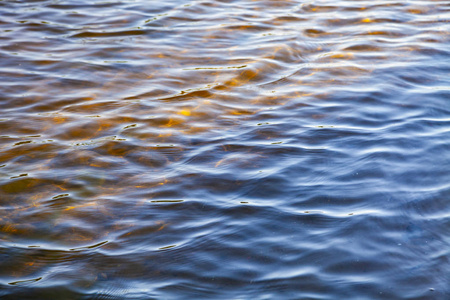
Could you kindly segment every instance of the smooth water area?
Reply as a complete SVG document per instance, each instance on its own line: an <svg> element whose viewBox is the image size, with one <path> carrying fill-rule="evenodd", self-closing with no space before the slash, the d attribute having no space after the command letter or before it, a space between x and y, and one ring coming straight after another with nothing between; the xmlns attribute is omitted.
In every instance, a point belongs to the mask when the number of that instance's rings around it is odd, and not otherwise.
<svg viewBox="0 0 450 300"><path fill-rule="evenodd" d="M0 299L450 299L450 1L344 0L340 1L264 0L178 0L150 1L0 0Z"/></svg>

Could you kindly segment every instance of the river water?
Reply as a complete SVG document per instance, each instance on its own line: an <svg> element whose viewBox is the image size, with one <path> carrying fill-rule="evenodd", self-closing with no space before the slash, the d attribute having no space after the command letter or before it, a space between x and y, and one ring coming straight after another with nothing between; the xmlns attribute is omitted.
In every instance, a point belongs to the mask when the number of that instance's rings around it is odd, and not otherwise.
<svg viewBox="0 0 450 300"><path fill-rule="evenodd" d="M261 0L168 0L164 1L2 0L0 10L0 299L450 299L450 1L345 0L341 1Z"/></svg>

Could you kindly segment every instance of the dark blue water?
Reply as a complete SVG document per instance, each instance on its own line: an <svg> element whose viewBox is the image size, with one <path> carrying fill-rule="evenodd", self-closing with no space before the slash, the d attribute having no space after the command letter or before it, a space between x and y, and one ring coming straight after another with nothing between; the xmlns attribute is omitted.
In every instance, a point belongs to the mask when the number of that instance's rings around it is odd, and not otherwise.
<svg viewBox="0 0 450 300"><path fill-rule="evenodd" d="M0 299L450 299L450 3L446 1L352 1L248 0L98 1L46 0L42 1L0 1Z"/></svg>

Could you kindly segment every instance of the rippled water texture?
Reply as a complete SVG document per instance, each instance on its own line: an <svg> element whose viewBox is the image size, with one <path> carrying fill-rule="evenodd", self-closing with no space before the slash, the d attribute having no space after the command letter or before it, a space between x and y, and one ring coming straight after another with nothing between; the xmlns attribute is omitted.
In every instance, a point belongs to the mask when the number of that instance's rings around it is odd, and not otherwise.
<svg viewBox="0 0 450 300"><path fill-rule="evenodd" d="M450 1L354 1L248 0L82 1L68 0L0 1L0 275L0 299L450 299Z"/></svg>

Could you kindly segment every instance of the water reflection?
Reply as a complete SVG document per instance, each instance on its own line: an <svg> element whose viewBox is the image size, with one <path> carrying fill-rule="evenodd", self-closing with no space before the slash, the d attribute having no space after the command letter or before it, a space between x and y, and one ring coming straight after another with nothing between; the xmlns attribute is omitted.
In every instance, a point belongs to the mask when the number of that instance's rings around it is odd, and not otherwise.
<svg viewBox="0 0 450 300"><path fill-rule="evenodd" d="M142 1L40 1L0 1L1 58L0 125L0 297L7 299L177 299L181 298L206 299L254 298L259 299L444 299L450 296L448 272L448 219L449 173L448 76L449 44L448 5L443 1L213 1L190 1L172 0L149 4Z"/></svg>

